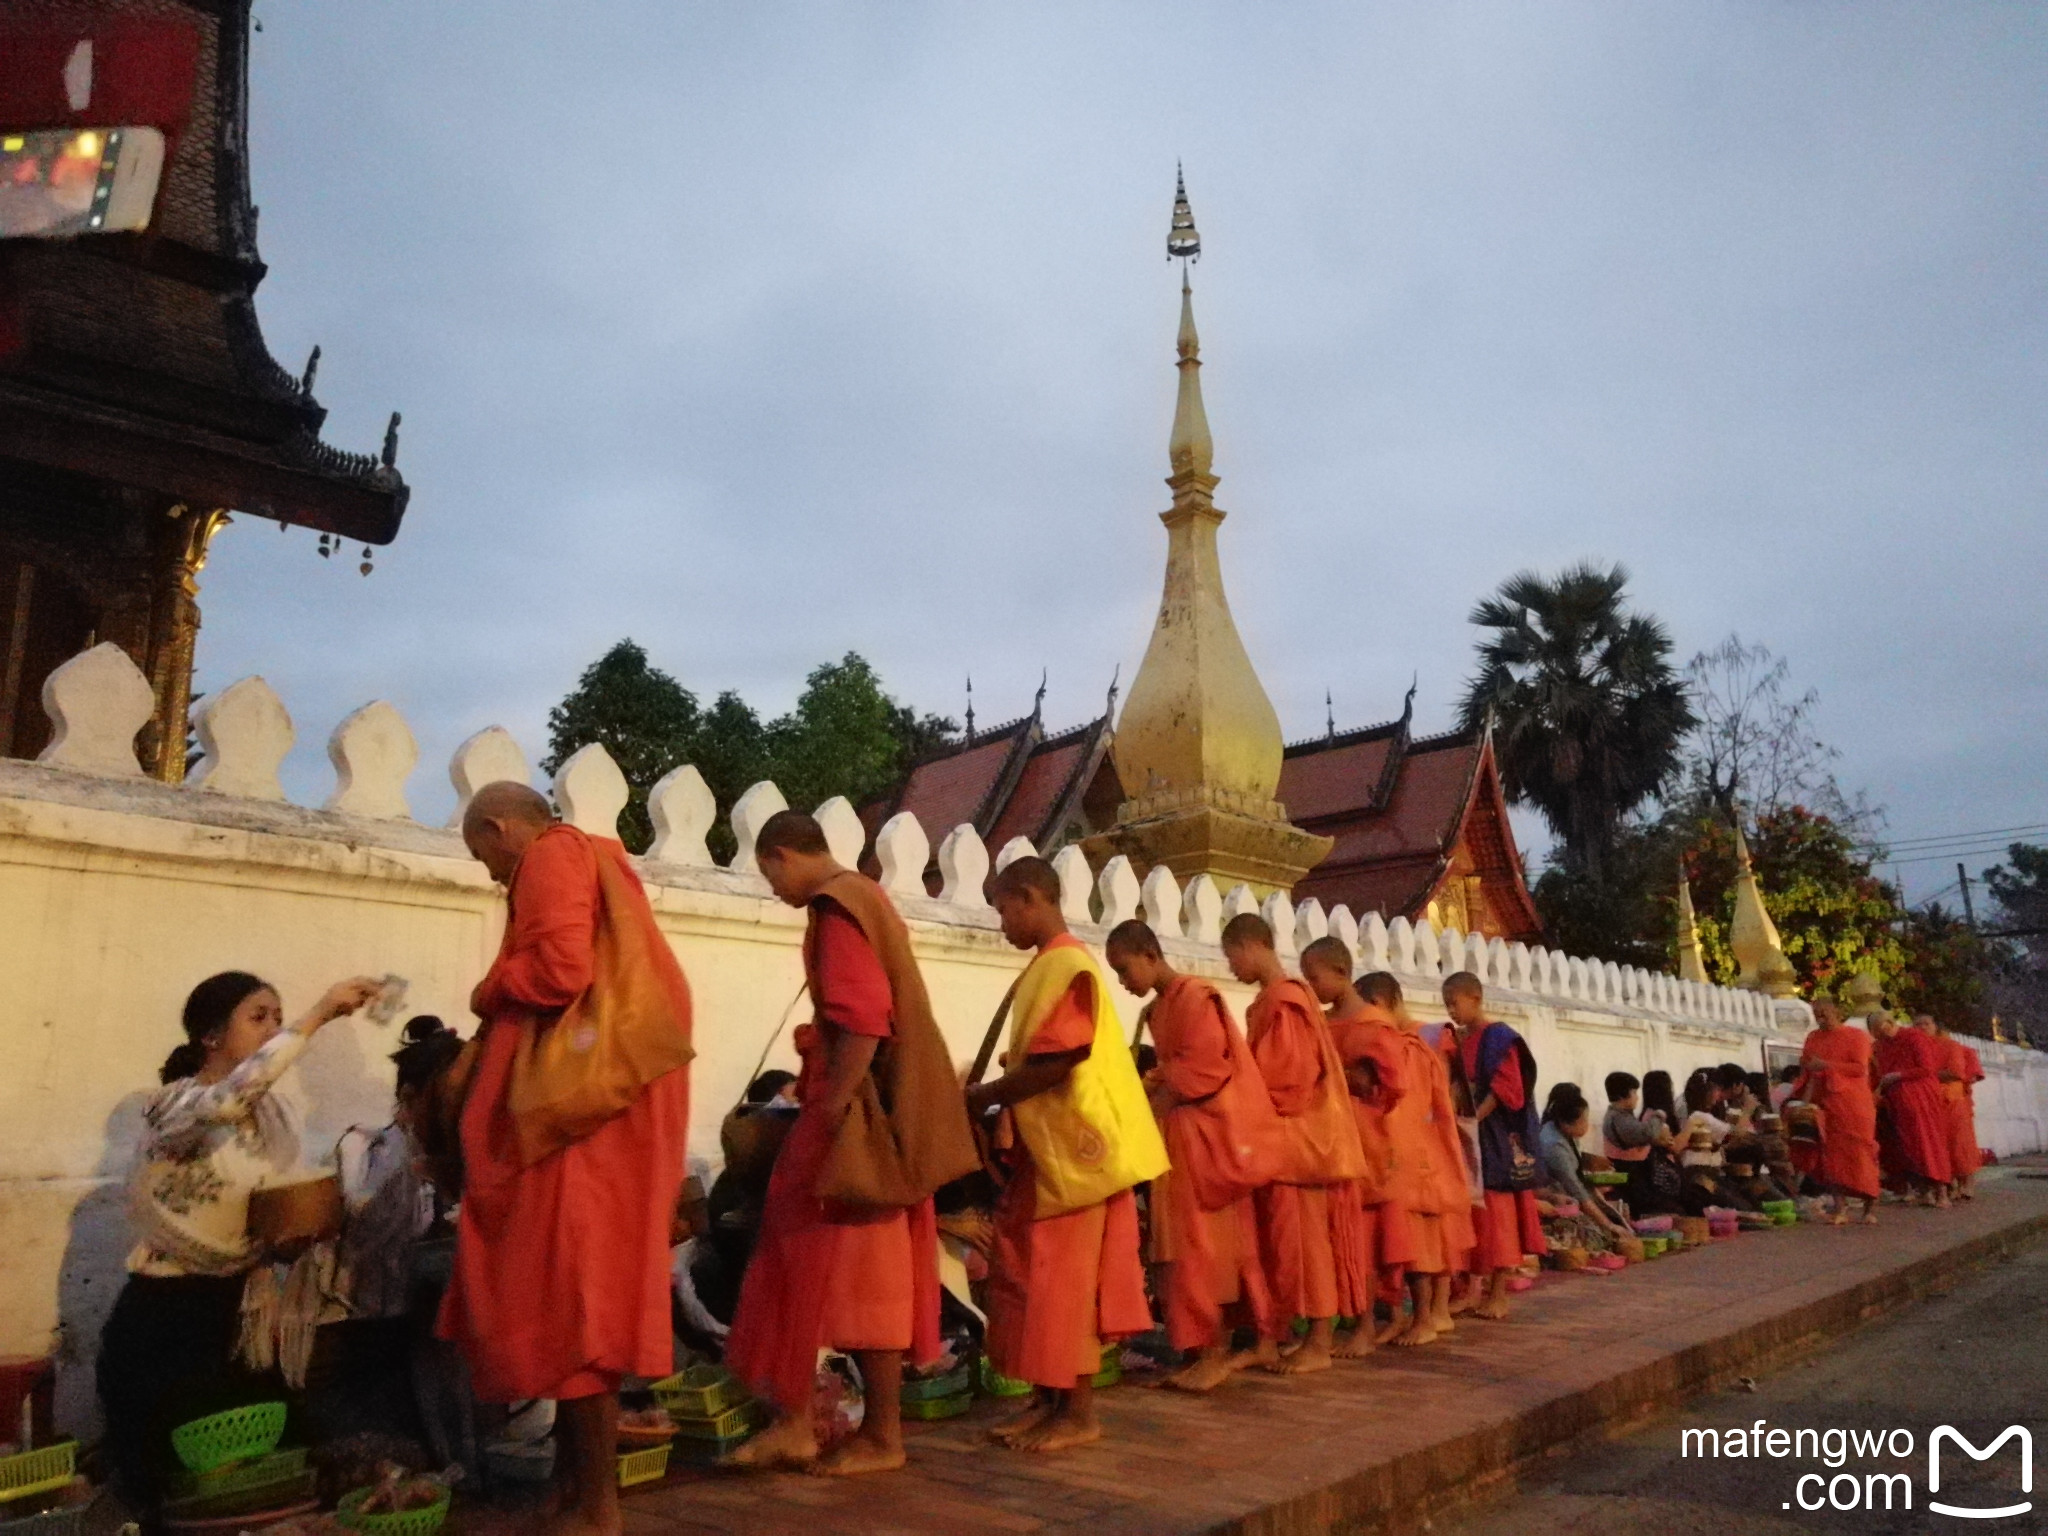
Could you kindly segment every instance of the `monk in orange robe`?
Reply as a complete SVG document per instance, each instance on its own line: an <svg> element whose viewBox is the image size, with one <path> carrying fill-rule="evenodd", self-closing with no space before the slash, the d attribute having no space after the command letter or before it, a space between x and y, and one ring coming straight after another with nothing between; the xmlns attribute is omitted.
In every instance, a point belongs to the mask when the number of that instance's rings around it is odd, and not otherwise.
<svg viewBox="0 0 2048 1536"><path fill-rule="evenodd" d="M1136 918L1120 924L1107 936L1106 958L1128 992L1153 999L1143 1014L1159 1057L1146 1082L1173 1167L1151 1183L1152 1257L1165 1268L1161 1287L1168 1341L1177 1351L1195 1351L1195 1358L1165 1381L1169 1387L1196 1392L1212 1391L1245 1362L1231 1351L1229 1318L1242 1317L1263 1335L1272 1332L1272 1303L1259 1259L1253 1191L1269 1181L1277 1153L1278 1125L1262 1077L1224 1000L1212 983L1177 972L1167 961L1151 927Z"/></svg>
<svg viewBox="0 0 2048 1536"><path fill-rule="evenodd" d="M1849 1199L1863 1200L1863 1222L1874 1225L1881 1186L1874 1096L1871 1073L1872 1038L1864 1031L1844 1023L1837 1003L1819 997L1811 1004L1816 1024L1802 1045L1801 1074L1794 1086L1794 1097L1811 1103L1821 1115L1819 1162L1814 1177L1835 1199L1834 1225L1847 1223Z"/></svg>
<svg viewBox="0 0 2048 1536"><path fill-rule="evenodd" d="M1880 1012L1870 1015L1869 1024L1873 1039L1872 1064L1885 1114L1879 1124L1880 1166L1889 1182L1916 1201L1947 1208L1951 1166L1949 1153L1950 1121L1938 1076L1938 1045L1931 1037Z"/></svg>
<svg viewBox="0 0 2048 1536"><path fill-rule="evenodd" d="M1339 1329L1332 1353L1339 1359L1361 1358L1373 1350L1377 1331L1375 1308L1381 1290L1382 1226L1399 1216L1389 1212L1387 1194L1394 1158L1386 1117L1403 1093L1398 1032L1381 1011L1366 1002L1352 981L1352 955L1343 941L1328 935L1304 948L1300 961L1303 979L1326 1010L1326 1027L1344 1069L1350 1105L1365 1156L1367 1174L1330 1194L1332 1244L1337 1268L1340 1317L1354 1319L1355 1326Z"/></svg>
<svg viewBox="0 0 2048 1536"><path fill-rule="evenodd" d="M459 1125L464 1177L453 1272L437 1328L466 1352L477 1396L486 1402L556 1399L562 1431L563 1530L621 1531L615 1471L618 1387L622 1376L661 1377L672 1371L668 1238L686 1170L690 1002L687 986L621 845L556 822L546 801L527 785L499 781L480 789L466 809L462 833L470 851L508 891L508 916L499 955L470 1000L483 1025L465 1063ZM545 1076L551 1029L594 1035L600 1051L629 1034L642 1081L628 1103L591 1124L534 1108L534 1093L559 1081ZM592 993L615 987L609 1014L588 1008ZM618 997L630 992L630 1019Z"/></svg>
<svg viewBox="0 0 2048 1536"><path fill-rule="evenodd" d="M803 955L817 1022L798 1032L803 1068L796 1087L800 1110L773 1166L757 1241L745 1274L725 1356L728 1368L776 1412L776 1422L735 1454L740 1466L807 1465L822 1473L847 1475L889 1470L905 1464L900 1409L904 1357L926 1366L940 1357L937 1226L929 1186L979 1165L967 1120L901 918L877 883L838 864L816 819L787 809L768 818L755 843L759 869L779 899L808 911ZM821 1196L836 1138L856 1098L872 1080L879 1050L891 1042L900 1061L913 1038L940 1058L944 1091L930 1103L908 1106L899 1091L889 1095L900 1140L950 1142L950 1162L904 1190L911 1203L853 1204ZM859 1364L866 1402L861 1428L821 1459L811 1410L819 1349L850 1351Z"/></svg>
<svg viewBox="0 0 2048 1536"><path fill-rule="evenodd" d="M1450 1308L1452 1276L1468 1267L1473 1241L1469 1187L1446 1057L1422 1037L1419 1024L1407 1011L1400 981L1389 972L1373 972L1356 984L1370 1018L1392 1030L1396 1071L1403 1090L1386 1109L1383 1122L1391 1148L1391 1166L1379 1211L1381 1281L1397 1295L1405 1283L1411 1304L1409 1317L1394 1317L1377 1341L1411 1347L1428 1344L1456 1329Z"/></svg>
<svg viewBox="0 0 2048 1536"><path fill-rule="evenodd" d="M1008 1179L998 1205L988 1295L987 1355L995 1371L1033 1384L1035 1400L1022 1414L990 1431L997 1444L1049 1453L1101 1438L1091 1379L1100 1370L1102 1342L1143 1334L1154 1326L1145 1286L1134 1185L1164 1169L1164 1151L1140 1178L1100 1200L1069 1210L1040 1214L1037 1154L1016 1121L1015 1108L1043 1096L1058 1094L1095 1050L1102 979L1091 962L1039 1016L1013 1021L1023 1048L1010 1054L1003 1077L967 1089L968 1114L979 1120L990 1107L1009 1107ZM993 899L1004 936L1015 948L1037 950L1034 967L1060 950L1086 950L1068 931L1061 911L1059 878L1048 861L1029 855L1011 862L994 880ZM1040 1148L1065 1163L1121 1164L1129 1149L1096 1145ZM1121 1062L1099 1062L1100 1071L1129 1073L1142 1113L1143 1097L1128 1050L1121 1050ZM1157 1128L1148 1122L1144 1130L1157 1144ZM1018 991L1032 978L1028 966Z"/></svg>
<svg viewBox="0 0 2048 1536"><path fill-rule="evenodd" d="M1474 1117L1478 1124L1484 1204L1475 1212L1476 1251L1471 1273L1490 1276L1485 1299L1472 1308L1475 1316L1499 1321L1508 1315L1509 1282L1528 1254L1548 1251L1534 1194L1535 1167L1540 1160L1539 1128L1532 1102L1536 1064L1525 1042L1510 1026L1485 1018L1483 985L1473 973L1460 971L1445 979L1441 991L1457 1040L1465 1078L1475 1098Z"/></svg>
<svg viewBox="0 0 2048 1536"><path fill-rule="evenodd" d="M1961 1200L1973 1200L1972 1181L1984 1158L1975 1134L1974 1085L1985 1077L1979 1055L1929 1015L1916 1018L1915 1025L1931 1035L1940 1046L1939 1074L1950 1117L1952 1195Z"/></svg>
<svg viewBox="0 0 2048 1536"><path fill-rule="evenodd" d="M1333 1190L1365 1175L1365 1155L1349 1105L1345 1074L1316 999L1304 983L1284 975L1269 926L1257 913L1240 913L1225 926L1221 939L1226 962L1237 980L1260 988L1247 1013L1247 1040L1283 1126L1282 1154L1275 1181L1254 1194L1262 1260L1274 1301L1273 1328L1261 1340L1257 1363L1285 1375L1330 1367L1340 1298L1329 1208ZM1308 1319L1310 1331L1300 1345L1282 1353L1280 1338L1297 1317Z"/></svg>

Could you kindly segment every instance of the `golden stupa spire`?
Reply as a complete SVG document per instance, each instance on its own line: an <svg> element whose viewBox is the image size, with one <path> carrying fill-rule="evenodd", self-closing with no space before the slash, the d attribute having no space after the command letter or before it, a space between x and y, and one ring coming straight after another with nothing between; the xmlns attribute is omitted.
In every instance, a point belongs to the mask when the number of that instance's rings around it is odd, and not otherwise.
<svg viewBox="0 0 2048 1536"><path fill-rule="evenodd" d="M1729 943L1740 969L1735 985L1739 987L1764 992L1773 997L1789 997L1796 991L1796 974L1783 950L1780 935L1763 902L1747 845L1738 820L1734 830L1738 868Z"/></svg>
<svg viewBox="0 0 2048 1536"><path fill-rule="evenodd" d="M1169 445L1169 463L1176 479L1190 474L1208 478L1213 464L1214 450L1199 382L1199 340L1192 312L1190 285L1184 270L1181 314L1177 342L1179 382L1175 414ZM1190 492L1207 502L1213 490L1213 478L1206 486L1190 485Z"/></svg>
<svg viewBox="0 0 2048 1536"><path fill-rule="evenodd" d="M1698 935L1697 920L1684 864L1682 859L1679 864L1677 892L1677 947L1678 975L1683 981L1705 983L1708 979Z"/></svg>
<svg viewBox="0 0 2048 1536"><path fill-rule="evenodd" d="M1213 445L1199 382L1200 359L1187 268L1202 249L1182 179L1178 177L1167 255L1184 263L1177 344L1178 391L1169 447L1171 507L1161 514L1169 539L1163 592L1154 630L1115 731L1114 762L1127 799L1102 849L1127 853L1144 868L1166 863L1181 880L1206 872L1225 885L1243 881L1263 890L1286 889L1327 852L1330 842L1287 825L1284 809L1274 800L1284 751L1279 721L1238 633L1225 595L1216 536L1225 513L1214 504Z"/></svg>

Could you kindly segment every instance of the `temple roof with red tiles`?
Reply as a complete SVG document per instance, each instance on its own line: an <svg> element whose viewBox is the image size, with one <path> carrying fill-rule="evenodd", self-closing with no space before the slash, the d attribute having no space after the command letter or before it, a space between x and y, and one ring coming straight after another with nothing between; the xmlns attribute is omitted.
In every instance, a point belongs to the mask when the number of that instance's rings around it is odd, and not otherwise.
<svg viewBox="0 0 2048 1536"><path fill-rule="evenodd" d="M1461 928L1534 942L1542 932L1507 815L1489 732L1461 731L1414 738L1411 705L1397 721L1290 745L1285 751L1278 795L1294 824L1334 839L1331 853L1296 885L1294 899L1319 898L1327 908L1342 903L1355 912L1421 918L1433 902L1450 904ZM1477 893L1484 911L1470 910Z"/></svg>

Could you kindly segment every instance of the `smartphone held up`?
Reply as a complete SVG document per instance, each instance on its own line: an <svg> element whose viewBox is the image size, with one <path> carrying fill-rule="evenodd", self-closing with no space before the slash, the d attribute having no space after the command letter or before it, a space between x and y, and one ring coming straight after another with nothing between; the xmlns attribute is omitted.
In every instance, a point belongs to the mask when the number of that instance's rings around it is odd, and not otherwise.
<svg viewBox="0 0 2048 1536"><path fill-rule="evenodd" d="M154 127L48 129L0 133L0 238L60 238L85 234L143 230L149 225L164 161L164 135Z"/></svg>

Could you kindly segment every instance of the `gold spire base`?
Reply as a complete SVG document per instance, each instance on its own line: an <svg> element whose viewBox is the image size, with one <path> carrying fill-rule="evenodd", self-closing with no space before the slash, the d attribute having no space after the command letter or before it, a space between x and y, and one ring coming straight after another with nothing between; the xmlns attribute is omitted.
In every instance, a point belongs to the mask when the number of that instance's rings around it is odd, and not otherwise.
<svg viewBox="0 0 2048 1536"><path fill-rule="evenodd" d="M1773 998L1787 998L1796 996L1798 989L1796 970L1781 953L1768 959L1753 972L1739 974L1734 984L1737 988L1761 992Z"/></svg>
<svg viewBox="0 0 2048 1536"><path fill-rule="evenodd" d="M1084 842L1084 851L1097 866L1119 853L1130 859L1141 879L1154 867L1165 866L1183 886L1197 875L1207 874L1223 892L1242 882L1261 898L1275 891L1288 891L1330 852L1334 841L1290 826L1279 803L1222 789L1199 787L1188 789L1164 789L1123 804L1114 827Z"/></svg>

